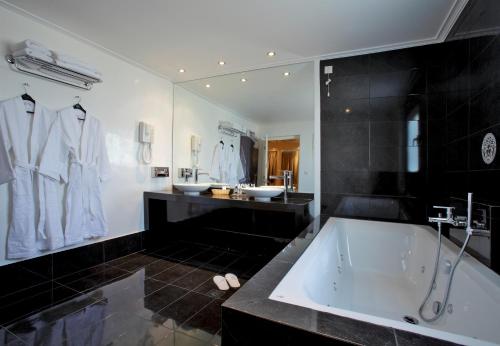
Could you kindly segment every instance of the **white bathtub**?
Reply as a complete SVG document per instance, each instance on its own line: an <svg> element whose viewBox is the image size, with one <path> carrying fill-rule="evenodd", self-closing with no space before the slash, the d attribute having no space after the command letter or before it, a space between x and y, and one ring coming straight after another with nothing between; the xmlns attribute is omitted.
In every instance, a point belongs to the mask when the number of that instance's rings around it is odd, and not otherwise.
<svg viewBox="0 0 500 346"><path fill-rule="evenodd" d="M429 227L414 225L336 218L330 218L303 254L271 294L270 299L368 322L413 332L461 344L472 345L500 344L500 276L470 256L465 254L456 270L449 300L452 305L452 313L447 312L435 323L426 323L418 316L418 309L426 293L433 271L437 238L437 232ZM436 287L425 312L426 316L431 317L430 307L434 300L442 300L444 283L448 276L444 264L446 260L454 261L458 251L458 247L444 238ZM405 315L412 316L419 320L418 326L402 321Z"/></svg>

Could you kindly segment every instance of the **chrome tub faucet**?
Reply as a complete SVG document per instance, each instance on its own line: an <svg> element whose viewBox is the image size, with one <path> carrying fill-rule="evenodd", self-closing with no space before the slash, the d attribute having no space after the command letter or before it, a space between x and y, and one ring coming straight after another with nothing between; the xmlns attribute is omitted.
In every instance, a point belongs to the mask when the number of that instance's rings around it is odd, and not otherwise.
<svg viewBox="0 0 500 346"><path fill-rule="evenodd" d="M484 221L486 218L485 211L483 211L483 220L480 222L476 221L472 221L472 193L468 193L467 216L462 216L454 215L454 207L444 206L433 206L433 208L438 209L442 209L446 211L446 215L444 218L440 212L437 217L429 217L428 220L431 223L437 223L439 227L442 224L448 224L454 227L464 228L467 234L478 236L484 236L489 237L491 234L490 230L486 229L486 222ZM474 228L470 225L473 225L478 228Z"/></svg>

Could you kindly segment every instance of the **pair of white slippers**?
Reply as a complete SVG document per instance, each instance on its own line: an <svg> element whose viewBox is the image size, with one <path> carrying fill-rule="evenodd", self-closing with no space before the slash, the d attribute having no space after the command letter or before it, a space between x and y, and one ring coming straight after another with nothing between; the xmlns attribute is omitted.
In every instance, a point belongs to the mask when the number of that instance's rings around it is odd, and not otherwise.
<svg viewBox="0 0 500 346"><path fill-rule="evenodd" d="M240 286L239 280L238 280L237 276L231 273L228 273L224 276L218 275L213 277L213 282L217 285L218 289L225 291L229 289L230 287L235 288L239 288Z"/></svg>

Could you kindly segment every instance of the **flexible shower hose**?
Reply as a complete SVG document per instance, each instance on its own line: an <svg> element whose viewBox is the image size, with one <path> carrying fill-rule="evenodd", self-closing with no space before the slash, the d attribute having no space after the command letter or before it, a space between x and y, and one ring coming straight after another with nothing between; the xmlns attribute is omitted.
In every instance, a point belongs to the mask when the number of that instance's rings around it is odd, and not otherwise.
<svg viewBox="0 0 500 346"><path fill-rule="evenodd" d="M443 303L440 306L437 313L431 318L426 318L423 314L423 309L429 298L431 294L432 290L434 286L438 268L440 254L441 242L441 223L438 223L438 238L439 238L434 271L432 279L426 296L419 308L418 312L421 319L427 322L434 322L440 318L443 314L446 308L448 301L450 291L455 270L459 263L467 245L469 241L470 237L470 233L468 231L466 238L454 264L450 273L445 294Z"/></svg>

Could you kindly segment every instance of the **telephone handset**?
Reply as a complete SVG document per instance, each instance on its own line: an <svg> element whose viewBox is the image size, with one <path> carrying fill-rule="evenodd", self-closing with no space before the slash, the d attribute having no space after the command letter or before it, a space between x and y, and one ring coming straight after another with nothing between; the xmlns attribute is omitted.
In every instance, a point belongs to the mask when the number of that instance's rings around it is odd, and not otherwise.
<svg viewBox="0 0 500 346"><path fill-rule="evenodd" d="M154 127L151 125L144 122L139 122L139 141L142 145L142 149L140 153L141 158L144 163L149 164L152 162L152 148L151 144L154 140Z"/></svg>
<svg viewBox="0 0 500 346"><path fill-rule="evenodd" d="M139 125L139 142L144 143L153 143L154 139L154 127L151 125L144 122L140 122Z"/></svg>

